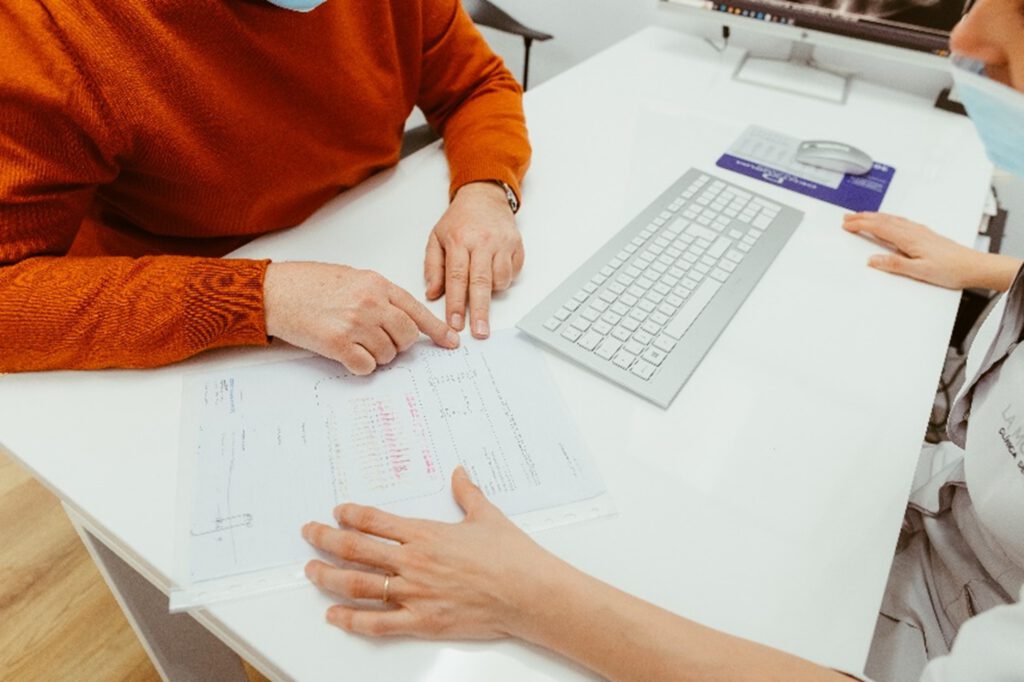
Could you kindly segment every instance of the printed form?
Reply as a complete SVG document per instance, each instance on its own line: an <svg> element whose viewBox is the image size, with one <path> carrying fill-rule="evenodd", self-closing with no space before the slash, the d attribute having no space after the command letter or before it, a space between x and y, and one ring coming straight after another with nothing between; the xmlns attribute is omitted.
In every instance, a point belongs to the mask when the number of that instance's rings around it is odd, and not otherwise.
<svg viewBox="0 0 1024 682"><path fill-rule="evenodd" d="M317 553L299 537L301 526L312 519L333 524L331 509L344 501L376 506L401 515L458 522L463 516L451 495L450 474L460 463L493 502L528 531L612 513L600 476L548 374L541 352L511 330L483 342L467 339L453 352L422 342L367 378L350 375L340 363L316 357L198 373L184 378L178 544L179 589L172 592L172 611L304 582L301 567Z"/></svg>

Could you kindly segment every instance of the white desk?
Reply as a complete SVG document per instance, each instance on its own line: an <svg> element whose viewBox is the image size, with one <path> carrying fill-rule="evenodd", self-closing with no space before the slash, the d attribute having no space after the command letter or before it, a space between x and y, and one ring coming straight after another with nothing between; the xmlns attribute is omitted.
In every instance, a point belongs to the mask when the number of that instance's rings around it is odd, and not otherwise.
<svg viewBox="0 0 1024 682"><path fill-rule="evenodd" d="M668 411L663 411L563 360L549 356L549 363L621 512L613 518L547 531L537 537L544 545L592 574L681 614L834 666L860 670L865 658L909 486L959 295L875 272L864 265L875 247L840 230L840 209L733 174L728 179L806 211L805 221ZM493 304L493 328L508 327L689 165L722 175L713 162L750 121L809 138L843 138L898 169L883 209L907 215L965 243L972 242L991 170L967 120L932 109L925 100L856 81L844 107L735 83L729 77L741 55L736 49L719 54L697 39L652 27L529 93L526 108L535 155L519 220L527 248L526 268L515 287ZM167 591L171 569L181 372L228 362L267 360L293 351L220 351L158 371L38 374L0 377L0 440L62 499L74 518L161 590ZM588 674L554 656L514 642L478 643L383 642L351 637L323 623L328 597L308 588L211 608L196 617L262 671L275 678L369 680L586 680ZM374 268L419 295L424 239L445 205L447 175L442 153L434 146L335 200L300 228L260 239L237 255L326 260Z"/></svg>

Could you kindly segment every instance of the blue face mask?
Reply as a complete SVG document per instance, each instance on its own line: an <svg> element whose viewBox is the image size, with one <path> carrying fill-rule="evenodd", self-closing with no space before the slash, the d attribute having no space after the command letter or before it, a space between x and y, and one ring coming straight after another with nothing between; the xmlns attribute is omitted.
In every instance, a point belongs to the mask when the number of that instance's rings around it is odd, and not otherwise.
<svg viewBox="0 0 1024 682"><path fill-rule="evenodd" d="M300 12L309 12L325 2L327 0L267 0L272 4L282 8L288 9Z"/></svg>
<svg viewBox="0 0 1024 682"><path fill-rule="evenodd" d="M981 138L991 161L997 166L1019 177L1024 177L1024 93L984 76L985 69L981 62L954 55L951 60L953 78L958 95Z"/></svg>

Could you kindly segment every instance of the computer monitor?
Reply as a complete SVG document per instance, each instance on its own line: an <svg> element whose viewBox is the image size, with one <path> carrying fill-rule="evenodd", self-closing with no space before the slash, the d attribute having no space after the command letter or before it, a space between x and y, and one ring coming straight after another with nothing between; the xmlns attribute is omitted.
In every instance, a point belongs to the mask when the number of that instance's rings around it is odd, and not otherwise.
<svg viewBox="0 0 1024 682"><path fill-rule="evenodd" d="M889 54L932 55L934 60L947 56L950 32L973 0L660 0L662 6L700 12L713 20L712 12L722 14L723 24L746 26L792 38L797 30L789 60L771 60L747 58L735 77L739 79L838 101L845 100L847 78L816 67L812 57L813 44L829 36L838 36L869 46L886 47Z"/></svg>

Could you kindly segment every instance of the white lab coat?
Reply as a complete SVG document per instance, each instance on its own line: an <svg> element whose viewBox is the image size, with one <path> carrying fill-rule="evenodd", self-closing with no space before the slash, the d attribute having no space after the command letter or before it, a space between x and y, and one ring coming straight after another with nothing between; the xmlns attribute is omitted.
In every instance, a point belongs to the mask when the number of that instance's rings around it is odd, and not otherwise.
<svg viewBox="0 0 1024 682"><path fill-rule="evenodd" d="M1010 290L985 321L969 353L965 385L951 411L948 431L950 442L924 448L915 479L900 545L893 563L865 673L877 682L1024 681L1024 343L1024 268Z"/></svg>

